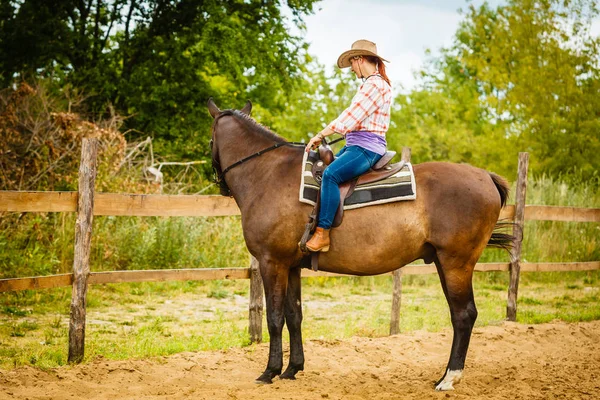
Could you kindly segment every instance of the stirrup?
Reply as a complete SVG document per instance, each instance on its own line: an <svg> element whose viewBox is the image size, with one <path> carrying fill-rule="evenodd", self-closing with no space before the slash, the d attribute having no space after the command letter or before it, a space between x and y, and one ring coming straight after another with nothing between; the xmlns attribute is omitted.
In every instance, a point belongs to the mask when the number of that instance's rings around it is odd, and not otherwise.
<svg viewBox="0 0 600 400"><path fill-rule="evenodd" d="M311 255L311 269L316 272L318 271L318 261L319 253L321 252L312 252Z"/></svg>

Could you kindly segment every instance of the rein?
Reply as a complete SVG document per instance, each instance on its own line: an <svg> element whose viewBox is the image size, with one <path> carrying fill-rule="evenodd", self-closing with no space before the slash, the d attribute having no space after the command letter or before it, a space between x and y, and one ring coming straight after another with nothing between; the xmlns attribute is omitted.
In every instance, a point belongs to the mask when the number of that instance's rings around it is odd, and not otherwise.
<svg viewBox="0 0 600 400"><path fill-rule="evenodd" d="M237 166L251 159L262 155L268 152L284 146L300 146L305 147L307 143L299 142L285 142L281 143L278 143L272 146L265 149L259 151L236 162L231 165L221 172L222 173L218 176L218 180L222 180L227 172ZM323 139L326 145L332 145L344 139L342 137L328 143ZM211 141L211 148L212 146L212 139Z"/></svg>
<svg viewBox="0 0 600 400"><path fill-rule="evenodd" d="M257 152L234 163L221 172L220 176L217 179L222 180L227 172L235 167L240 165L245 162L251 159L262 155L268 152L284 146L305 146L305 143L295 142L285 142L281 143L278 143L272 146Z"/></svg>
<svg viewBox="0 0 600 400"><path fill-rule="evenodd" d="M300 146L305 147L307 143L297 142L281 142L250 155L240 160L235 162L220 172L221 168L220 162L216 160L213 153L212 160L214 175L214 182L220 186L223 195L230 196L230 190L224 179L225 174L232 169L252 159L271 151L284 146ZM345 138L339 138L329 143L324 139L323 140L327 146L339 142ZM210 147L212 153L214 142L214 128L213 131L213 137L210 141Z"/></svg>

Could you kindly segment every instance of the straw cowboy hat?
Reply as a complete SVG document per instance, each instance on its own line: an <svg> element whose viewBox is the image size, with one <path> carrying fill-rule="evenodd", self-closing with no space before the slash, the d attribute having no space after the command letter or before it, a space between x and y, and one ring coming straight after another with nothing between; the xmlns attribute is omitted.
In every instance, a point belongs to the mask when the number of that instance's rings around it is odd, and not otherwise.
<svg viewBox="0 0 600 400"><path fill-rule="evenodd" d="M377 49L376 44L370 41L366 40L357 40L352 44L351 49L342 53L337 60L337 64L339 68L346 68L351 66L351 58L357 56L373 56L378 58L384 61L390 62L377 54Z"/></svg>

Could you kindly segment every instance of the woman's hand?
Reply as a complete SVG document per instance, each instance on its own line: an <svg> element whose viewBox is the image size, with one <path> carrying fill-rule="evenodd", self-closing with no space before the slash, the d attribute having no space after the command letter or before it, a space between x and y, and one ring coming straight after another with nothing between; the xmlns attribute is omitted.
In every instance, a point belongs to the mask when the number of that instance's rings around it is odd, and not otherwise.
<svg viewBox="0 0 600 400"><path fill-rule="evenodd" d="M313 149L319 146L322 141L323 138L320 132L319 134L318 134L311 138L307 145L305 149L306 152L308 152Z"/></svg>
<svg viewBox="0 0 600 400"><path fill-rule="evenodd" d="M328 127L325 127L324 129L312 138L310 140L306 147L305 151L308 152L312 149L318 147L325 137L334 134L335 132Z"/></svg>

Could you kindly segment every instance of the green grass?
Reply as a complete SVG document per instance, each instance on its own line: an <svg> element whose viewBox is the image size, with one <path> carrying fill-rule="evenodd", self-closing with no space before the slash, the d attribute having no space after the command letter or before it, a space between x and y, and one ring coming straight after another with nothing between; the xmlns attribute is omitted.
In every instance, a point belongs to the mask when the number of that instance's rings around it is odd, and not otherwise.
<svg viewBox="0 0 600 400"><path fill-rule="evenodd" d="M183 282L115 284L91 286L88 295L85 362L100 357L116 360L162 356L187 351L216 350L249 345L248 324L248 280L233 281ZM391 276L347 278L307 278L303 280L303 339L335 340L354 336L381 337L389 333L392 284ZM31 292L3 294L0 316L0 370L22 365L50 368L66 364L68 345L69 287ZM600 319L600 271L584 272L523 273L519 289L517 322L532 324L561 320L571 322ZM410 275L403 277L402 302L400 324L402 332L425 330L434 332L451 327L448 307L436 275ZM475 296L479 314L476 326L499 325L505 320L508 272L475 273L474 282ZM268 341L266 322L263 317L263 340Z"/></svg>

